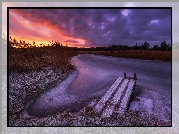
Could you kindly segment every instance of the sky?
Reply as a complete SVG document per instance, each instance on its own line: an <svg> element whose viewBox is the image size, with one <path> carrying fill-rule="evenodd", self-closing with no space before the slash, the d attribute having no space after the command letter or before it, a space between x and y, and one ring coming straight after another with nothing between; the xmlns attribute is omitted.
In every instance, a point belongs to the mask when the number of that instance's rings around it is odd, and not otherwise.
<svg viewBox="0 0 179 134"><path fill-rule="evenodd" d="M130 9L126 7L126 9L61 9L9 9L9 35L16 38L19 42L20 39L30 43L34 41L38 44L43 43L49 43L53 40L57 40L64 45L79 47L91 47L116 45L127 45L132 46L136 44L141 45L146 41L149 42L150 46L156 45L160 45L161 42L165 41L170 44L171 40L171 9Z"/></svg>

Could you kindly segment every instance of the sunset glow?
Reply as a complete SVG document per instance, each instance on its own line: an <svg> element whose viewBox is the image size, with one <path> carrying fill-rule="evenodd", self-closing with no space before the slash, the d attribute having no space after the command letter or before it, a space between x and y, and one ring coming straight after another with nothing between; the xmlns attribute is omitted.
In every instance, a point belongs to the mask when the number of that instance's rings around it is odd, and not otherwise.
<svg viewBox="0 0 179 134"><path fill-rule="evenodd" d="M66 46L66 45L71 47L72 46L78 45L79 46L83 46L85 41L83 39L75 38L69 36L65 36L63 32L50 22L50 20L48 20L35 16L34 18L33 14L26 14L27 9L25 12L24 12L19 9L10 9L9 20L10 31L9 34L12 38L17 38L15 39L19 42L21 40L26 42L30 44L33 44L33 41L35 41L37 47L41 44L47 45L51 43L50 42L57 40L62 44ZM74 40L75 42L75 43L73 42Z"/></svg>
<svg viewBox="0 0 179 134"><path fill-rule="evenodd" d="M9 34L12 38L16 38L17 41L24 41L32 45L34 40L37 46L41 44L46 45L53 41L57 41L64 46L74 47L90 47L105 46L109 46L115 43L117 44L133 46L137 43L140 45L146 41L148 41L152 46L157 44L159 45L163 40L170 44L171 42L171 9L9 9Z"/></svg>

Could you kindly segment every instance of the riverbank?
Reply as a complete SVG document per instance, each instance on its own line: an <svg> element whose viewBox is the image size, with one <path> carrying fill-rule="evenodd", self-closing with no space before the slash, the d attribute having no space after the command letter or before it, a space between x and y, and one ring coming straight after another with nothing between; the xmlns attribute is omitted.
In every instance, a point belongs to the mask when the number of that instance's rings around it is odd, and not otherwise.
<svg viewBox="0 0 179 134"><path fill-rule="evenodd" d="M77 111L65 110L60 112L48 114L41 117L30 117L21 116L22 108L19 114L13 113L11 119L11 126L171 126L171 122L170 118L167 120L162 120L156 118L160 114L152 115L148 113L151 111L152 106L148 105L146 106L149 108L149 112L147 110L145 114L144 107L147 105L136 104L139 102L149 103L152 105L153 102L149 99L144 99L149 97L149 94L145 92L148 97L141 98L137 99L138 97L135 99L130 109L124 116L120 117L117 113L109 118L102 118L94 112L92 108L87 105ZM85 80L86 81L92 80L94 86L94 78L91 79L91 76L95 76L95 83L99 72L100 75L100 71L105 72L107 71L110 75L114 75L118 76L123 69L118 67L124 65L125 69L129 73L127 67L131 67L126 64L136 64L136 60L132 59L127 59L131 62L125 62L126 60L121 58L119 59L111 57L104 56L86 55L80 55L75 62L77 64L74 64L78 70L78 78L80 81L83 80L84 87L81 87L81 90L79 90L79 82L76 83L77 93L81 93L82 89L83 91L88 90ZM40 73L36 71L28 73L24 73L24 75L17 74L11 72L12 83L16 84L17 86L12 85L17 88L10 88L13 89L11 94L12 98L12 104L14 101L15 96L16 98L16 102L19 98L19 102L16 103L12 106L21 106L19 107L10 108L13 110L15 109L18 110L24 106L22 102L26 99L28 90L24 90L23 79L24 79L25 83L32 83L32 80L34 84L26 84L30 87L27 89L34 89L31 91L35 91L37 88L41 87L44 83L43 79L46 79L45 74L48 74L48 72L51 72L47 78L47 82L54 78L59 73L50 70L53 68L47 68L43 73L41 69ZM150 71L152 67L159 70L160 65L166 64L166 70L168 67L167 63L154 61L150 64L151 61L137 61L141 67L147 64L150 69L148 71ZM132 68L137 71L137 75L138 79L137 86L136 90L141 92L142 90L149 91L144 89L144 88L141 84L141 80L144 80L144 78L147 78L143 76L147 71L146 69L141 77L139 74L141 70L136 70L140 68ZM55 92L58 90L61 92L60 86L56 91L51 93L49 92L52 96L46 96L48 101L54 104L61 105L58 103L54 103L58 98L62 99L61 95L59 95L59 92ZM150 84L150 90L154 90L155 88L160 89L155 86L157 85ZM108 73L104 73L102 77L105 81L101 81L104 85L106 82L106 78L103 77ZM151 120L146 120L140 117L140 115L145 116ZM39 94L39 96L43 98L42 93L34 92L35 95ZM152 92L152 96L160 97L160 95ZM136 107L141 106L142 110L135 111ZM45 107L39 103L37 103L40 108L45 109ZM80 74L83 76L86 78L88 75L89 79L85 79L80 76ZM161 108L153 109L161 112ZM117 71L114 65L114 63L117 64ZM99 87L100 92L104 89ZM149 77L150 72L145 75ZM169 76L165 73L167 80ZM34 78L29 80L25 78ZM37 84L41 82L41 86ZM100 84L96 82L96 86ZM97 88L93 87L95 90L99 89ZM137 94L137 96L141 96L141 94ZM90 90L92 85L89 85ZM21 86L17 85L19 82ZM54 89L49 87L48 89ZM30 101L35 99L29 99ZM157 75L156 71L154 74ZM74 86L72 89L75 90ZM105 65L103 64L105 61ZM145 64L141 63L145 62ZM155 66L155 64L159 66ZM113 70L112 72L109 70ZM31 97L34 98L34 96Z"/></svg>
<svg viewBox="0 0 179 134"><path fill-rule="evenodd" d="M57 114L52 114L41 117L25 117L25 118L21 116L24 109L25 105L41 95L44 92L48 89L53 86L53 83L57 83L67 75L61 75L59 70L54 71L50 68L48 68L44 69L44 70L27 73L17 74L19 73L10 73L9 78L9 104L10 102L9 109L9 125L12 126L140 126L153 125L157 125L156 123L148 122L140 118L132 111L127 112L125 115L120 117L117 113L112 116L113 117L107 118L101 118L100 115L96 114L91 107L87 105L83 108L81 110L72 112L68 110L65 110L61 112L55 113ZM124 123L123 120L127 120ZM98 100L94 100L92 101L96 101Z"/></svg>
<svg viewBox="0 0 179 134"><path fill-rule="evenodd" d="M53 114L48 114L41 117L27 118L29 117L23 118L22 113L24 110L26 105L30 103L40 96L48 90L56 86L56 84L64 80L69 74L73 72L75 68L70 62L71 57L78 54L66 48L57 48L53 47L51 48L40 48L18 49L10 49L9 58L9 101L9 105L8 109L9 115L9 126L40 126L44 125L49 126L103 126L107 125L110 126L137 126L153 126L165 125L170 126L170 121L166 124L156 120L152 123L138 117L133 110L127 112L124 117L118 117L117 113L116 116L104 119L99 116L95 114L93 110L89 110L90 109L87 105L79 111L72 112L67 110ZM151 67L154 67L154 71L157 70L154 74L159 76L164 73L158 73L162 70L159 69L160 65L159 66L155 66L159 61L152 61L152 64L148 63L142 64L148 61L137 61L138 65L134 60L127 59L131 62L125 62L122 58L118 59L111 57L88 55L83 55L76 62L75 66L79 66L78 70L81 70L81 73L79 72L78 80L72 84L74 94L79 91L83 91L82 93L89 90L92 94L94 89L103 89L100 92L104 90L103 88L105 85L109 85L110 81L119 75L119 71L130 69L127 73L136 71L138 75L144 68L145 70L140 77L137 78L143 80L148 77L150 73ZM127 122L122 122L121 118L128 118L131 120ZM133 67L134 71L131 71L130 64L136 64ZM168 73L164 68L165 76L168 80ZM84 80L83 84L79 86L80 80ZM46 121L47 120L54 120L53 123ZM166 69L168 68L168 63L160 63L161 64L167 64ZM142 77L145 73L147 77ZM88 112L84 112L87 107ZM93 89L91 84L89 82L93 83ZM113 74L113 77L109 76ZM101 85L98 83L104 83ZM131 118L127 117L131 115ZM74 120L78 118L78 121ZM112 121L108 123L110 119ZM86 89L84 88L90 86ZM147 66L145 65L150 64ZM123 65L124 67L120 66Z"/></svg>
<svg viewBox="0 0 179 134"><path fill-rule="evenodd" d="M171 59L171 51L165 51L143 50L125 50L121 51L78 51L79 54L92 54L99 55L110 56L117 57L132 58L136 59L149 60L154 60L167 61L171 61L172 57Z"/></svg>
<svg viewBox="0 0 179 134"><path fill-rule="evenodd" d="M34 48L22 49L10 48L9 53L9 85L8 89L9 95L9 105L8 109L9 117L9 125L12 126L16 120L20 119L20 114L24 108L27 103L38 97L43 93L54 86L65 78L66 78L68 74L72 72L74 70L74 66L70 64L70 61L69 61L72 56L77 55L77 53L73 51L68 50L64 48L46 47L48 48Z"/></svg>

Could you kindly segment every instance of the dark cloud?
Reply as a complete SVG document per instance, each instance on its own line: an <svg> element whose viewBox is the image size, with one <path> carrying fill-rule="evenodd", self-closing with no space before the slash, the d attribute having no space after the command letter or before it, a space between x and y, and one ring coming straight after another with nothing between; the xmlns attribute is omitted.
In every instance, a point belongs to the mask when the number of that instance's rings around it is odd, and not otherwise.
<svg viewBox="0 0 179 134"><path fill-rule="evenodd" d="M124 45L122 44L132 45L146 41L148 41L153 46L156 42L169 41L166 43L170 43L171 35L171 9L33 9L26 10L28 9L19 10L19 9L15 11L22 15L22 17L27 19L33 22L46 23L54 26L66 36L72 37L85 40L84 46L100 46L98 45L107 46L115 43ZM70 42L79 43L73 40L68 40Z"/></svg>
<svg viewBox="0 0 179 134"><path fill-rule="evenodd" d="M79 43L78 41L74 40L66 40L68 41L64 41L66 42Z"/></svg>

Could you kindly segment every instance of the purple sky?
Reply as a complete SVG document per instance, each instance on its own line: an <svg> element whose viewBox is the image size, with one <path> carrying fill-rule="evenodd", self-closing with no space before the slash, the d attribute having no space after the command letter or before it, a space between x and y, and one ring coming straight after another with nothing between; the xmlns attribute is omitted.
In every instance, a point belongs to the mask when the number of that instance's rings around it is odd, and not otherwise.
<svg viewBox="0 0 179 134"><path fill-rule="evenodd" d="M114 44L128 45L132 46L136 44L140 45L147 40L151 46L158 44L159 46L162 41L165 41L170 44L171 34L171 9L10 9L10 20L9 18L10 26L10 35L19 39L39 42L49 42L53 40L58 40L65 45L66 43L70 46L82 46L86 47L107 46Z"/></svg>

